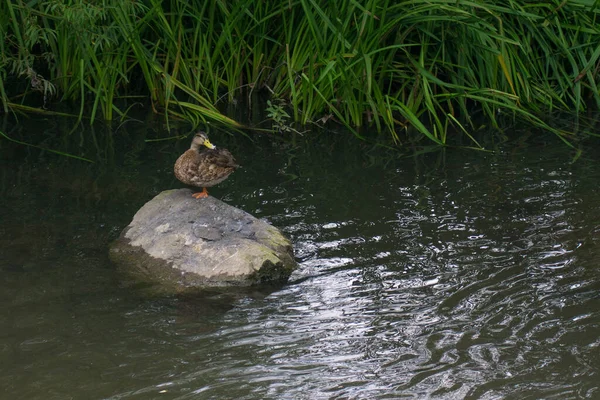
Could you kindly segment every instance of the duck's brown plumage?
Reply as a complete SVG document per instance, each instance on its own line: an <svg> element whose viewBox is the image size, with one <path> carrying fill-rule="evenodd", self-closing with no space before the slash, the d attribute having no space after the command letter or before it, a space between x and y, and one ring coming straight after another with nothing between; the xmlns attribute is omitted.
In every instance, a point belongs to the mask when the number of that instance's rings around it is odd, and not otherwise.
<svg viewBox="0 0 600 400"><path fill-rule="evenodd" d="M223 148L217 148L210 143L204 132L200 132L195 135L190 148L179 157L176 162L174 167L174 171L176 178L185 184L198 187L203 188L202 192L192 195L197 198L206 197L207 195L206 187L211 187L225 180L235 169L239 167L234 158L228 150Z"/></svg>

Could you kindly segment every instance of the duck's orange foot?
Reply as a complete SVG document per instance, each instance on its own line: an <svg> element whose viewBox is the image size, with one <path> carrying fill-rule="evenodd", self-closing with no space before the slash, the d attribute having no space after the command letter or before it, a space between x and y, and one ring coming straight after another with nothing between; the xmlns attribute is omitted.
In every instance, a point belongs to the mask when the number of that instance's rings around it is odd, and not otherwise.
<svg viewBox="0 0 600 400"><path fill-rule="evenodd" d="M192 194L192 198L193 197L197 199L204 198L208 197L208 193L206 188L203 188L203 191L201 192L196 193Z"/></svg>

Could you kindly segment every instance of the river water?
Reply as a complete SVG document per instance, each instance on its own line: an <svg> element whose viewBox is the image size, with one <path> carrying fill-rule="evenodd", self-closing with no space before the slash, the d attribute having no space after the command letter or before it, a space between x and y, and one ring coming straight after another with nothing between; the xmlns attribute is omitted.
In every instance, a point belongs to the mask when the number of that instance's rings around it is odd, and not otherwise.
<svg viewBox="0 0 600 400"><path fill-rule="evenodd" d="M291 238L300 265L286 286L225 293L214 292L184 297L158 295L142 286L123 281L108 260L107 246L130 221L136 210L160 191L183 186L172 177L172 164L190 141L143 141L158 135L145 124L114 130L82 128L70 134L57 121L26 121L2 130L13 138L82 155L96 162L92 164L0 140L0 399L527 399L600 399L600 184L599 147L592 142L574 164L572 150L551 136L525 145L498 145L493 153L453 148L401 156L340 133L298 136L294 141L212 134L212 142L229 148L244 167L209 193L273 224Z"/></svg>

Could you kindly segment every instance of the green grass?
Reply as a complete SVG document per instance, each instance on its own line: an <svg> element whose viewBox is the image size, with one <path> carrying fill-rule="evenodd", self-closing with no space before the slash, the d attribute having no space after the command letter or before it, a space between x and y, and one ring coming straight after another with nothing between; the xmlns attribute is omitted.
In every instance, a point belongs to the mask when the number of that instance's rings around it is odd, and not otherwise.
<svg viewBox="0 0 600 400"><path fill-rule="evenodd" d="M379 0L355 1L289 0L277 3L254 0L224 1L145 0L62 1L31 2L0 0L0 34L7 39L0 44L0 97L4 113L28 103L49 107L55 102L64 101L79 105L78 118L87 120L127 118L129 98L142 95L167 122L176 117L197 124L216 123L239 128L239 124L218 111L219 104L261 92L287 107L292 120L304 124L330 119L348 127L357 136L362 138L364 127L388 132L398 144L407 130L415 130L435 144L445 145L451 135L466 135L476 148L480 145L471 136L481 122L493 127L501 127L499 117L517 119L552 132L568 143L570 134L544 123L552 112L563 111L578 113L600 105L600 93L597 81L600 75L600 1L582 0L533 2L501 0L487 1L440 0L394 1Z"/></svg>

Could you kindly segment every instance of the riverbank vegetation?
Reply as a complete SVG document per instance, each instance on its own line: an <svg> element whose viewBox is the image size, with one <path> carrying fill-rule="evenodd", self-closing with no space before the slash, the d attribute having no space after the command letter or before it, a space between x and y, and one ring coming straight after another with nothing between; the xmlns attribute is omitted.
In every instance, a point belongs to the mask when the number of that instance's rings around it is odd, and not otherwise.
<svg viewBox="0 0 600 400"><path fill-rule="evenodd" d="M60 104L76 105L78 119L87 121L124 119L135 102L149 103L154 111L165 116L166 122L175 117L195 124L217 123L240 128L238 123L220 112L222 106L242 98L250 104L257 95L269 99L270 115L283 115L300 124L336 121L360 136L363 127L388 132L398 144L406 130L414 130L437 144L445 144L450 134L462 133L478 145L471 133L482 123L498 128L502 118L516 119L553 132L567 142L569 134L544 123L546 115L560 111L579 113L588 108L600 108L598 81L600 74L600 2L591 0L512 1L442 0L393 1L389 0L343 1L292 0L279 2L248 0L231 1L169 0L110 0L96 1L56 0L33 2L1 0L0 5L0 108L4 113L58 108Z"/></svg>

